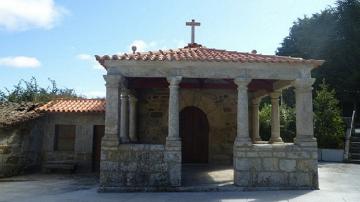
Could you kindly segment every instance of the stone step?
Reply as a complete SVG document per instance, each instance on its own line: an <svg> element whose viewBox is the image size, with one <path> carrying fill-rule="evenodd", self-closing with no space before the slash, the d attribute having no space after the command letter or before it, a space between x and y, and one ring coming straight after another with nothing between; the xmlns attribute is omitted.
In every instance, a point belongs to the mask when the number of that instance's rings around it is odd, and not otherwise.
<svg viewBox="0 0 360 202"><path fill-rule="evenodd" d="M360 136L352 136L351 139L352 142L360 142Z"/></svg>
<svg viewBox="0 0 360 202"><path fill-rule="evenodd" d="M350 153L350 158L353 159L359 159L360 161L360 153Z"/></svg>
<svg viewBox="0 0 360 202"><path fill-rule="evenodd" d="M357 160L351 159L347 162L353 163L360 164L360 160Z"/></svg>

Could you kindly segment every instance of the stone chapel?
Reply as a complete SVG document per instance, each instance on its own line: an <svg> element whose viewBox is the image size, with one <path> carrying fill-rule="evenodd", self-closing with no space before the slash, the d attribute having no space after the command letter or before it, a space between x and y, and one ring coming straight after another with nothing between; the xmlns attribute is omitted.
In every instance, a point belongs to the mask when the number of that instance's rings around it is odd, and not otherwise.
<svg viewBox="0 0 360 202"><path fill-rule="evenodd" d="M136 47L132 47L134 52L121 55L112 55L96 56L96 60L108 71L104 77L106 84L105 134L101 142L100 191L155 190L178 190L182 188L183 164L225 164L232 165L234 172L233 183L240 189L318 189L317 145L313 130L312 86L314 80L311 76L311 70L320 66L324 61L318 60L258 54L254 51L249 53L208 48L194 41L194 27L201 24L193 21L186 24L192 27L192 40L185 48L143 52L136 52ZM296 140L292 143L284 143L280 135L279 100L282 90L291 87L295 87L296 103ZM269 141L262 141L259 134L259 102L268 95L271 100L271 137Z"/></svg>

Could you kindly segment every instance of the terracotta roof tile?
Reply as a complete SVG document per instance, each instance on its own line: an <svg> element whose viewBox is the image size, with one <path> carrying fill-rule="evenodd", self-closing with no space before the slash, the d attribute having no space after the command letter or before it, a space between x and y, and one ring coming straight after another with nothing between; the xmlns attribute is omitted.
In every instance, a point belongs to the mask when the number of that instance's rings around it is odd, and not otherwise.
<svg viewBox="0 0 360 202"><path fill-rule="evenodd" d="M170 49L168 50L160 50L156 52L152 52L152 51L140 53L138 52L131 54L115 55L111 57L107 55L101 56L95 56L98 61L103 65L105 60L112 60L135 61L197 61L220 62L236 62L243 63L247 62L266 63L278 63L301 64L313 64L315 67L320 65L325 61L321 60L314 60L312 59L308 60L300 58L290 57L286 56L266 55L233 51L221 50L219 49L207 48L198 44L190 44L186 47L174 50Z"/></svg>
<svg viewBox="0 0 360 202"><path fill-rule="evenodd" d="M57 99L59 100L54 100L49 102L41 107L37 108L37 111L52 112L105 112L105 99Z"/></svg>

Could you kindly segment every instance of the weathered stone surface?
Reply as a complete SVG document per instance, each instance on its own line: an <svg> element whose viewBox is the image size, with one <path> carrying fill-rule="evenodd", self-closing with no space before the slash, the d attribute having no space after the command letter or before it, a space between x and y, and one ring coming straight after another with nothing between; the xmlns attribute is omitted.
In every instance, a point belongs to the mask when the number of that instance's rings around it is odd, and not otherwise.
<svg viewBox="0 0 360 202"><path fill-rule="evenodd" d="M284 159L280 159L279 162L279 166L280 170L288 172L295 171L296 169L296 160L290 160Z"/></svg>
<svg viewBox="0 0 360 202"><path fill-rule="evenodd" d="M181 153L175 151L165 152L165 147L162 145L138 144L120 144L117 148L117 150L107 150L103 149L103 158L101 162L101 168L100 183L102 187L118 187L125 186L129 187L144 186L166 186L170 184L171 172L174 176L181 175L181 165L179 161L181 162Z"/></svg>
<svg viewBox="0 0 360 202"><path fill-rule="evenodd" d="M279 159L275 158L264 158L262 159L262 163L263 167L262 168L266 171L275 171L279 169Z"/></svg>
<svg viewBox="0 0 360 202"><path fill-rule="evenodd" d="M312 153L315 153L316 149L307 147L305 148L299 146L295 144L290 144L287 143L283 144L255 144L249 147L234 147L234 167L235 171L234 176L234 183L239 186L246 187L282 187L286 188L291 187L301 187L313 189L318 188L317 161L313 159ZM270 153L267 155L263 154L265 153Z"/></svg>

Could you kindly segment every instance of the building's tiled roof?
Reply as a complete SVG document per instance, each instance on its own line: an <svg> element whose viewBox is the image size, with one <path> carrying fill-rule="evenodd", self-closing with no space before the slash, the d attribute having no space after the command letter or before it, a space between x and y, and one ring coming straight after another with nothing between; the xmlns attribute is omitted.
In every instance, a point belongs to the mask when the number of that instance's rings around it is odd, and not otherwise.
<svg viewBox="0 0 360 202"><path fill-rule="evenodd" d="M178 49L174 50L170 49L165 51L161 50L154 52L150 51L141 53L137 52L133 54L127 54L108 56L110 55L99 56L95 56L97 60L103 65L105 60L144 61L199 61L216 62L220 62L259 63L279 63L302 64L311 64L315 66L321 65L325 61L321 60L312 60L314 59L307 60L300 58L290 57L286 56L266 55L233 51L221 50L217 49L207 48L198 44L190 44L183 48Z"/></svg>
<svg viewBox="0 0 360 202"><path fill-rule="evenodd" d="M38 105L38 104L27 102L20 103L6 102L0 102L0 127L7 127L12 126L23 123L24 122L35 119L41 116L41 113L35 111L35 109Z"/></svg>
<svg viewBox="0 0 360 202"><path fill-rule="evenodd" d="M105 99L57 99L59 100L55 100L51 101L44 105L38 108L37 111L50 112L105 112Z"/></svg>

